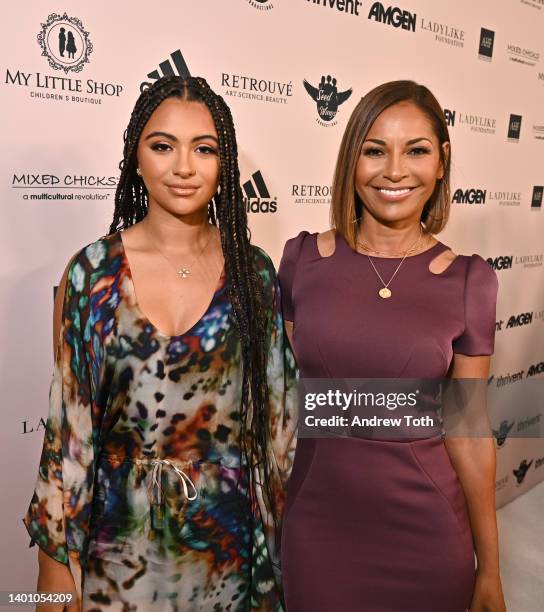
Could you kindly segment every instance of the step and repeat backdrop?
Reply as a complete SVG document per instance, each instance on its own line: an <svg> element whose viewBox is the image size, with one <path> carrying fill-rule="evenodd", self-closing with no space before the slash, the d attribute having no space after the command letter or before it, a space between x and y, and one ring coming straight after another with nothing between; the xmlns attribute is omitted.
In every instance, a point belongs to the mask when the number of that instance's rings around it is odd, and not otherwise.
<svg viewBox="0 0 544 612"><path fill-rule="evenodd" d="M444 108L452 139L453 167L451 222L439 238L460 254L480 253L496 271L500 281L496 343L489 383L492 394L491 419L498 453L497 496L499 506L522 494L544 478L543 406L537 383L544 375L544 52L544 0L502 0L500 10L495 0L395 0L394 4L364 0L167 0L161 2L55 2L30 0L6 6L0 40L3 136L0 184L2 190L0 260L2 426L0 447L3 505L0 536L3 546L0 590L34 587L37 560L21 521L34 487L48 406L48 391L52 362L52 296L67 261L75 251L107 232L111 218L124 130L138 93L163 74L202 75L231 106L237 128L243 186L254 242L266 249L278 265L284 242L302 230L321 231L329 227L330 186L338 147L347 119L360 98L373 87L388 80L413 79L430 87Z"/></svg>

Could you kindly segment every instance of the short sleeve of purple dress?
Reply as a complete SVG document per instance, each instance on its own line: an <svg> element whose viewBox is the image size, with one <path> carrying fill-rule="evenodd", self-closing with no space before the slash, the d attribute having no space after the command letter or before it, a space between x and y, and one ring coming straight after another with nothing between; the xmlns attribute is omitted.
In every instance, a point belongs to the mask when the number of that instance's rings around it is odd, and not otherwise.
<svg viewBox="0 0 544 612"><path fill-rule="evenodd" d="M465 497L441 437L407 441L383 441L363 438L299 439L288 493L282 543L282 562L287 612L465 612L470 605L475 575L475 559ZM381 285L366 255L355 253L338 233L334 254L322 258L317 247L317 234L302 232L286 244L279 271L284 319L294 323L293 345L302 378L440 378L448 375L454 352L470 356L493 354L497 279L491 267L478 255L456 257L445 271L436 275L428 269L432 260L449 247L439 242L423 253L407 257L391 284L392 296L386 300L377 295ZM383 279L390 278L401 259L372 258Z"/></svg>

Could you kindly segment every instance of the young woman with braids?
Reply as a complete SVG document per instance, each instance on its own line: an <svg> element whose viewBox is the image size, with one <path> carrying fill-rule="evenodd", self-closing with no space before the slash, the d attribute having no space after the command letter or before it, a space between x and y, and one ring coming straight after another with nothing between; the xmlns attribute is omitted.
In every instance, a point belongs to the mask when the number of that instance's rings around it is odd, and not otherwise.
<svg viewBox="0 0 544 612"><path fill-rule="evenodd" d="M40 546L39 590L77 592L84 610L282 610L278 584L276 538L282 504L282 482L288 467L288 449L293 422L286 403L294 376L293 358L283 347L283 330L275 271L266 253L251 245L240 186L234 125L227 105L202 78L161 78L139 97L128 125L110 234L79 251L69 264L60 284L55 312L56 365L51 390L49 416L38 481L25 522L33 541Z"/></svg>

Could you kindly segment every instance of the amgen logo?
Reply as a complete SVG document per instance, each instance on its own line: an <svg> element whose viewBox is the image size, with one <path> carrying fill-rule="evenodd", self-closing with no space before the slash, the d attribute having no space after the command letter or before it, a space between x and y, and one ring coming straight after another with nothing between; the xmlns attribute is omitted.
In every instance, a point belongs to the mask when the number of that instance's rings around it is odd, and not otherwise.
<svg viewBox="0 0 544 612"><path fill-rule="evenodd" d="M487 258L487 263L495 270L500 270L511 269L513 264L513 256L499 256L495 258Z"/></svg>
<svg viewBox="0 0 544 612"><path fill-rule="evenodd" d="M478 189L457 189L454 193L452 200L453 203L457 203L461 204L465 203L472 204L485 204L486 198L486 190Z"/></svg>

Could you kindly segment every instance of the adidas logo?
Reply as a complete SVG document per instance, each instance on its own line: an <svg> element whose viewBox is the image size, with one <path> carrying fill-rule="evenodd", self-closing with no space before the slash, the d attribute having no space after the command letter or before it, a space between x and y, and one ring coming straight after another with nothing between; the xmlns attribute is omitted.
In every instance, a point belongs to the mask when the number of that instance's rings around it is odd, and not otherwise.
<svg viewBox="0 0 544 612"><path fill-rule="evenodd" d="M242 184L242 188L245 194L244 201L246 205L246 209L248 213L273 213L277 211L277 202L275 198L271 198L270 194L263 177L259 170L252 174L251 179Z"/></svg>
<svg viewBox="0 0 544 612"><path fill-rule="evenodd" d="M531 208L536 209L540 209L542 206L544 191L544 186L534 186L531 204Z"/></svg>
<svg viewBox="0 0 544 612"><path fill-rule="evenodd" d="M147 77L155 81L164 76L178 75L182 77L187 77L191 75L181 51L179 49L170 54L171 61L167 59L159 64L159 70L154 70L146 75ZM142 82L140 86L140 91L142 92L151 86L152 82Z"/></svg>

